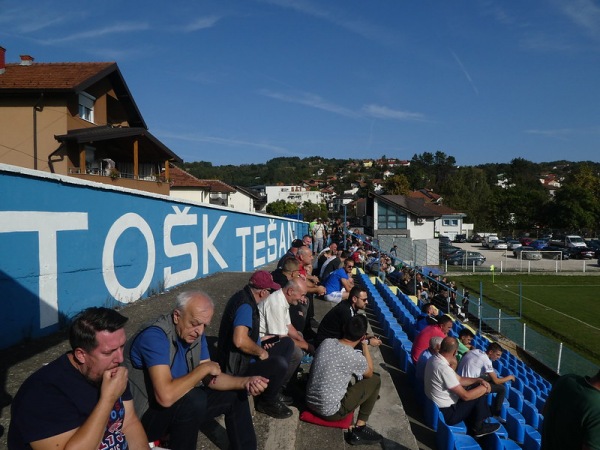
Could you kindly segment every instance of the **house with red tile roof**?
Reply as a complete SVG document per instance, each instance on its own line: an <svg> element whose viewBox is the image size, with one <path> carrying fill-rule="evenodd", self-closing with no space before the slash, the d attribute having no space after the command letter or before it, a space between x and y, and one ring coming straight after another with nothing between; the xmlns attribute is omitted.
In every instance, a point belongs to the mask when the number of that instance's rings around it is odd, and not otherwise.
<svg viewBox="0 0 600 450"><path fill-rule="evenodd" d="M169 191L169 161L181 162L181 158L151 134L116 63L112 62L38 63L30 55L22 55L19 63L6 63L6 50L0 46L0 162L17 166L168 195Z"/></svg>
<svg viewBox="0 0 600 450"><path fill-rule="evenodd" d="M171 164L170 167L170 196L182 199L203 203L229 207L241 211L254 212L257 210L256 203L260 203L260 196L251 193L246 189L232 186L219 180L211 179L198 179L185 170Z"/></svg>

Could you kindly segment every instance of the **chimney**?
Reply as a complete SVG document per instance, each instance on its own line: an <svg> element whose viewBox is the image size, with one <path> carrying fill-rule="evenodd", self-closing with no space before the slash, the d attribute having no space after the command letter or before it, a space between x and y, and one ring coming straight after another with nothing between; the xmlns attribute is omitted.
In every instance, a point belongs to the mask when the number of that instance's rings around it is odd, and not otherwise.
<svg viewBox="0 0 600 450"><path fill-rule="evenodd" d="M29 66L33 64L33 62L34 58L29 55L20 55L21 61L20 65L23 66Z"/></svg>
<svg viewBox="0 0 600 450"><path fill-rule="evenodd" d="M3 74L5 71L5 52L6 52L5 48L4 48L0 46L0 74Z"/></svg>

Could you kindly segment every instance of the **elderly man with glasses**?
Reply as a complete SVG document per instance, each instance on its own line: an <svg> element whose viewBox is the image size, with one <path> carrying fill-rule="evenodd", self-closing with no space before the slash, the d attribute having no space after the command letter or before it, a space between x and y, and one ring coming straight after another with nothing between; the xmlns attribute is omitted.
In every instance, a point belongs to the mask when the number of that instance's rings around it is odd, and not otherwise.
<svg viewBox="0 0 600 450"><path fill-rule="evenodd" d="M332 272L325 282L325 287L326 291L325 295L325 299L330 302L337 303L348 298L350 290L354 287L354 280L351 278L355 262L349 258L344 261L343 267Z"/></svg>
<svg viewBox="0 0 600 450"><path fill-rule="evenodd" d="M260 375L270 380L268 386L259 398L255 399L255 406L258 411L277 419L290 417L293 413L286 405L292 403L292 398L283 394L283 388L294 372L291 362L294 346L293 340L288 337L278 338L276 343L261 342L259 335L260 319L258 305L275 291L280 289L280 285L275 283L270 273L266 271L257 271L251 277L247 285L231 297L226 306L220 323L218 346L220 368L226 373L239 376Z"/></svg>

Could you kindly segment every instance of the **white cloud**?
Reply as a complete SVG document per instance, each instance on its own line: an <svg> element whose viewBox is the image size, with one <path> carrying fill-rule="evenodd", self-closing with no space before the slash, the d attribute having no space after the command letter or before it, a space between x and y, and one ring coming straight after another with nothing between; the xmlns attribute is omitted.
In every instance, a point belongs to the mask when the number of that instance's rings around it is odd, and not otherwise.
<svg viewBox="0 0 600 450"><path fill-rule="evenodd" d="M263 2L284 8L292 9L298 12L324 20L367 39L377 41L384 44L388 44L398 39L393 31L369 23L357 18L350 18L345 15L345 10L332 11L323 8L323 4L329 3L314 3L304 0L262 0Z"/></svg>
<svg viewBox="0 0 600 450"><path fill-rule="evenodd" d="M476 95L479 96L479 92L477 87L475 85L469 73L466 69L462 62L456 54L452 51L451 52L451 53L471 86Z"/></svg>
<svg viewBox="0 0 600 450"><path fill-rule="evenodd" d="M188 24L183 26L180 30L184 32L192 32L213 27L221 18L220 16L208 16L204 17L201 17Z"/></svg>
<svg viewBox="0 0 600 450"><path fill-rule="evenodd" d="M394 110L385 106L370 104L372 105L366 105L362 108L366 115L376 118L397 120L402 121L423 121L425 118L423 114L414 112L404 111L398 110Z"/></svg>
<svg viewBox="0 0 600 450"><path fill-rule="evenodd" d="M128 23L118 23L114 25L101 28L92 29L84 32L76 33L69 35L52 39L47 39L39 42L41 43L51 45L74 41L85 39L101 37L102 36L116 34L127 33L146 30L150 28L147 23L139 22L130 22Z"/></svg>
<svg viewBox="0 0 600 450"><path fill-rule="evenodd" d="M317 95L309 93L301 93L297 95L291 95L272 91L265 89L258 92L264 96L286 102L299 104L330 112L347 117L356 118L360 117L360 114L352 110L326 101Z"/></svg>
<svg viewBox="0 0 600 450"><path fill-rule="evenodd" d="M353 110L327 101L315 94L309 93L301 93L294 95L264 89L258 92L267 97L290 103L300 104L306 106L340 115L346 117L356 119L368 117L372 118L398 120L403 121L424 121L425 118L423 114L409 111L395 110L385 106L376 105L372 104L363 106L360 111Z"/></svg>
<svg viewBox="0 0 600 450"><path fill-rule="evenodd" d="M585 30L590 35L595 38L600 38L600 8L593 0L570 0L557 2L558 6L569 19L579 27Z"/></svg>

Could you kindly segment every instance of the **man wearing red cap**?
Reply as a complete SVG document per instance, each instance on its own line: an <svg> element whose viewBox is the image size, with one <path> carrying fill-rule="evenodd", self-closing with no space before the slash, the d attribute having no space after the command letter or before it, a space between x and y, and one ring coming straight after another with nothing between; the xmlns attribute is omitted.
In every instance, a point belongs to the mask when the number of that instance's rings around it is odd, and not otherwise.
<svg viewBox="0 0 600 450"><path fill-rule="evenodd" d="M259 334L260 318L257 305L265 299L273 292L280 289L280 285L274 282L272 275L266 271L257 271L251 277L247 285L231 297L227 304L221 320L218 345L220 367L226 373L242 376L259 375L269 379L269 385L259 398L255 398L255 405L257 410L275 418L286 418L291 416L292 412L286 405L292 402L291 398L283 394L282 387L290 378L296 367L290 368L290 362L294 349L294 343L290 337L280 337L277 343L261 345Z"/></svg>

